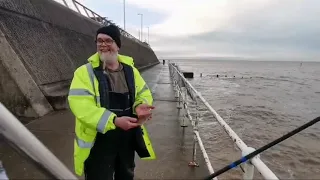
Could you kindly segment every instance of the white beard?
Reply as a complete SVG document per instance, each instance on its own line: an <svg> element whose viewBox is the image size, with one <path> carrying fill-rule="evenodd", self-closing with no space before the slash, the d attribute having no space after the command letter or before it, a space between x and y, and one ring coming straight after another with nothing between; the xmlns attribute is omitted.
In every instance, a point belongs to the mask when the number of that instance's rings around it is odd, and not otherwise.
<svg viewBox="0 0 320 180"><path fill-rule="evenodd" d="M99 52L100 60L104 63L105 63L109 64L114 62L117 61L118 55L118 53L117 52L113 53L105 52Z"/></svg>

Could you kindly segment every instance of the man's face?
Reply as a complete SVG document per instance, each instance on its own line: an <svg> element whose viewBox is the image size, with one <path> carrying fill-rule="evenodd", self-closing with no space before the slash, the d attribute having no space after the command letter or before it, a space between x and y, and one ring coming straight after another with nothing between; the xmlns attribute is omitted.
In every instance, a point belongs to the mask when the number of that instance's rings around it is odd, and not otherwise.
<svg viewBox="0 0 320 180"><path fill-rule="evenodd" d="M97 35L97 52L99 53L101 61L111 62L116 61L119 49L115 42L114 41L111 37L105 34L101 34L101 33Z"/></svg>

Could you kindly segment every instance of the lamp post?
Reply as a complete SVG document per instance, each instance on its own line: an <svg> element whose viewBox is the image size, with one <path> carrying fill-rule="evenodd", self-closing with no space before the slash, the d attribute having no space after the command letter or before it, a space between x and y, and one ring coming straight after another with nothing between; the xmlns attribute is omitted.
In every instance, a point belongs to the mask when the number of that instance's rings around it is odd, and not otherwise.
<svg viewBox="0 0 320 180"><path fill-rule="evenodd" d="M148 29L148 45L149 43L149 27L147 27Z"/></svg>
<svg viewBox="0 0 320 180"><path fill-rule="evenodd" d="M141 37L140 41L143 41L143 14L139 13L137 14L141 16L141 34L140 39Z"/></svg>
<svg viewBox="0 0 320 180"><path fill-rule="evenodd" d="M125 21L126 16L125 15L125 0L123 0L123 11L124 25L124 30L126 30Z"/></svg>

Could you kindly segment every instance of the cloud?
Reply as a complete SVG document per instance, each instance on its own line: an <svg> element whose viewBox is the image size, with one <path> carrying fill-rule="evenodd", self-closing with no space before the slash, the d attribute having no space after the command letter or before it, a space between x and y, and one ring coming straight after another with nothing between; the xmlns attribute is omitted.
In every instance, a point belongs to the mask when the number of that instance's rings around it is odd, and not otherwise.
<svg viewBox="0 0 320 180"><path fill-rule="evenodd" d="M291 59L295 58L320 60L320 51L316 48L320 47L320 11L318 10L320 6L320 1L315 0L233 0L137 0L126 0L127 11L139 8L138 12L131 12L130 17L134 15L134 19L129 19L127 26L127 31L137 37L140 26L140 22L137 17L136 13L142 12L144 15L144 21L149 21L144 26L144 40L147 36L147 25L150 29L150 44L159 57L187 57L222 56L256 58ZM94 7L98 0L82 0L82 2L90 7L94 10L99 7ZM110 4L110 0L99 0L101 6L101 3ZM111 1L121 6L123 0ZM162 16L163 18L155 20L154 15ZM110 16L118 17L120 14L114 15L108 11Z"/></svg>
<svg viewBox="0 0 320 180"><path fill-rule="evenodd" d="M232 18L243 12L248 11L262 7L270 2L266 0L244 0L240 1L232 0L219 1L205 0L177 0L173 1L165 0L128 0L125 2L132 4L145 8L148 8L152 10L165 13L169 15L164 21L151 27L151 29L154 33L170 36L184 36L191 35L208 32L221 28L227 25L231 18Z"/></svg>
<svg viewBox="0 0 320 180"><path fill-rule="evenodd" d="M320 6L320 1L294 1L284 0L280 2L270 1L259 4L256 6L250 3L246 5L251 8L244 7L240 3L239 9L229 14L226 23L219 23L219 26L209 25L215 23L208 20L208 27L214 27L206 32L197 33L182 37L178 41L192 46L202 53L211 54L227 54L230 56L240 56L262 58L284 59L283 58L291 59L295 58L300 60L306 58L319 61L320 54L318 50L320 43L320 27L319 23L320 17L320 11L316 8ZM163 40L156 42L165 44ZM180 56L184 56L183 52L179 52ZM176 41L173 37L171 41ZM173 51L168 48L167 51ZM233 6L231 9L236 10ZM165 33L166 30L161 31Z"/></svg>

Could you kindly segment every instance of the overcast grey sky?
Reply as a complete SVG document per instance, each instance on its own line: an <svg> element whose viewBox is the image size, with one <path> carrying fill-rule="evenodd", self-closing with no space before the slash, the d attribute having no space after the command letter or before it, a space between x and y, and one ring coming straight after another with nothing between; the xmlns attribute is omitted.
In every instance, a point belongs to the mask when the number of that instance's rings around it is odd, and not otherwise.
<svg viewBox="0 0 320 180"><path fill-rule="evenodd" d="M310 61L320 61L320 52L318 49L320 46L320 0L126 0L126 27L127 31L138 38L138 31L140 28L140 17L137 13L144 13L144 39L147 39L147 27L150 27L150 43L159 58L190 57L236 57L260 59ZM123 28L123 0L77 0L102 15L108 17ZM61 3L62 0L55 0Z"/></svg>

